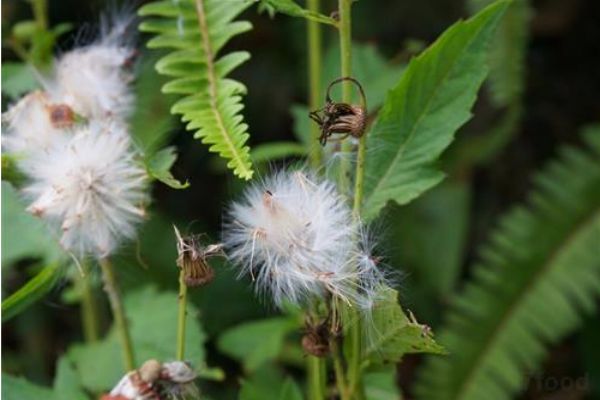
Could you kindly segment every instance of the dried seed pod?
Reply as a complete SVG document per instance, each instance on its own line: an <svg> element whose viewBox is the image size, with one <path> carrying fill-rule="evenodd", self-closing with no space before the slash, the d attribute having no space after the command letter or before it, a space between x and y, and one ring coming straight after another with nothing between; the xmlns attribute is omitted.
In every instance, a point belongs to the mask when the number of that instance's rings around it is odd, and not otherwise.
<svg viewBox="0 0 600 400"><path fill-rule="evenodd" d="M185 283L189 287L195 287L204 285L212 281L214 277L214 271L208 263L207 258L216 255L223 255L223 244L214 244L207 246L202 246L198 236L191 235L183 238L178 230L175 226L174 228L177 239L177 248L178 252L177 265L183 270Z"/></svg>
<svg viewBox="0 0 600 400"><path fill-rule="evenodd" d="M320 143L324 146L332 135L337 134L344 135L336 140L342 140L349 136L360 138L365 132L367 116L366 107L366 97L363 88L357 80L351 77L341 77L331 82L328 87L326 95L325 106L321 109L310 112L309 117L315 121L319 126L321 130ZM349 81L355 84L359 90L361 101L360 105L334 102L331 98L331 90L334 85L344 81Z"/></svg>
<svg viewBox="0 0 600 400"><path fill-rule="evenodd" d="M191 382L197 378L197 373L193 369L190 364L182 361L173 361L171 362L167 362L163 364L160 374L161 379L176 383L187 383Z"/></svg>
<svg viewBox="0 0 600 400"><path fill-rule="evenodd" d="M76 119L76 115L72 108L65 104L53 104L47 106L48 111L51 123L53 127L58 129L69 128L74 124Z"/></svg>
<svg viewBox="0 0 600 400"><path fill-rule="evenodd" d="M324 321L317 323L307 320L305 324L305 331L301 341L303 349L308 353L316 357L326 357L330 352L329 338L330 339L329 319L324 320Z"/></svg>

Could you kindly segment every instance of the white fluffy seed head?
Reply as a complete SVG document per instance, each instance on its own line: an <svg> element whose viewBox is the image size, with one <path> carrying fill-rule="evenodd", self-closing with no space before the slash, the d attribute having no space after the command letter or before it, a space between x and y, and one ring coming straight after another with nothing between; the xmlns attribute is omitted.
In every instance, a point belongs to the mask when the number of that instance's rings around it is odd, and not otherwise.
<svg viewBox="0 0 600 400"><path fill-rule="evenodd" d="M50 147L42 153L25 161L30 181L24 188L24 193L32 199L29 211L45 219L62 231L61 243L64 248L78 255L92 254L98 257L105 257L115 250L122 239L134 237L135 226L142 218L144 214L142 207L147 200L146 189L147 177L144 169L139 165L124 126L114 123L92 123L82 127L77 128L59 140L54 141Z"/></svg>
<svg viewBox="0 0 600 400"><path fill-rule="evenodd" d="M129 85L133 79L133 75L130 70L132 60L135 55L135 50L131 44L131 35L127 33L127 28L131 23L132 17L128 15L121 17L116 17L103 24L100 38L90 45L77 48L63 55L55 62L54 78L46 83L47 89L52 94L54 101L65 103L74 109L76 113L88 118L102 118L114 116L124 119L129 115L133 104L133 97Z"/></svg>
<svg viewBox="0 0 600 400"><path fill-rule="evenodd" d="M361 253L357 245L358 231L346 202L331 182L319 179L303 171L282 171L247 189L243 202L234 203L229 212L223 239L231 260L241 267L240 275L250 275L256 282L256 288L258 292L272 295L274 302L280 307L284 301L300 303L311 297L329 293L348 303L359 306L368 302L362 298L371 294L362 289L375 286L373 282L365 282L379 277L368 269L376 265L360 266L357 255Z"/></svg>
<svg viewBox="0 0 600 400"><path fill-rule="evenodd" d="M60 140L65 133L64 129L58 128L52 124L51 117L49 110L51 103L48 95L40 91L34 91L25 96L12 106L3 114L2 119L6 129L2 136L2 140L3 150L13 154L18 159L30 157L40 151L45 151L56 139Z"/></svg>

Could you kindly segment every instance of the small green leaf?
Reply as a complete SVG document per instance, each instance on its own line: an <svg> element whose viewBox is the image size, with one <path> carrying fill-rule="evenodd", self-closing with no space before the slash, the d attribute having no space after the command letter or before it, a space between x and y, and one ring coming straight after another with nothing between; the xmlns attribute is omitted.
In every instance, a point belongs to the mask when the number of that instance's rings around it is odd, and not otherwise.
<svg viewBox="0 0 600 400"><path fill-rule="evenodd" d="M404 354L417 353L445 354L445 350L434 341L429 327L416 322L412 316L408 319L398 302L398 292L392 289L386 289L381 294L381 300L374 305L372 318L373 322L373 337L367 345L366 355L374 363L389 362L399 362Z"/></svg>
<svg viewBox="0 0 600 400"><path fill-rule="evenodd" d="M220 351L242 362L246 370L251 371L255 370L260 366L267 361L275 359L280 353L282 348L285 336L292 331L297 328L296 321L289 318L282 317L241 324L227 331L219 338L218 345Z"/></svg>
<svg viewBox="0 0 600 400"><path fill-rule="evenodd" d="M154 287L145 287L127 295L125 299L125 308L130 326L132 341L135 345L136 365L140 365L151 357L163 361L172 360L175 353L177 329L177 292L158 292ZM74 363L80 375L83 387L91 391L98 392L105 391L114 386L125 372L122 367L120 346L114 326L109 333L102 341L85 345L81 344L71 347L66 355ZM206 338L199 321L197 317L198 311L192 304L188 304L186 343L186 357L198 371L206 371L204 345Z"/></svg>
<svg viewBox="0 0 600 400"><path fill-rule="evenodd" d="M33 36L39 31L39 27L36 21L30 20L27 20L16 23L12 29L12 34L17 40L26 42L32 40Z"/></svg>
<svg viewBox="0 0 600 400"><path fill-rule="evenodd" d="M289 15L289 16L306 18L313 21L336 26L338 25L337 21L332 18L319 13L304 9L292 0L249 0L252 1L260 1L262 7L268 11L271 17L277 12Z"/></svg>
<svg viewBox="0 0 600 400"><path fill-rule="evenodd" d="M362 205L362 215L365 220L370 220L377 216L380 210L391 200L401 205L409 202L440 182L445 175L433 165L440 154L452 142L455 131L471 117L470 110L475 101L478 90L487 73L486 59L488 45L498 23L508 5L508 1L498 1L469 20L456 23L422 54L412 60L395 88L390 91L376 122L367 138L368 149L365 174L365 199Z"/></svg>
<svg viewBox="0 0 600 400"><path fill-rule="evenodd" d="M54 286L58 279L60 270L57 265L50 265L43 268L39 273L6 299L2 301L2 322L5 322L23 311L51 290Z"/></svg>
<svg viewBox="0 0 600 400"><path fill-rule="evenodd" d="M148 173L154 178L175 189L184 189L189 186L189 182L182 183L173 177L170 170L177 158L175 147L171 146L161 150L156 153L149 159L147 167L148 169Z"/></svg>
<svg viewBox="0 0 600 400"><path fill-rule="evenodd" d="M32 67L24 63L11 62L7 62L2 64L1 74L2 78L2 92L13 99L17 98L23 94L33 90L39 87L39 84L34 75Z"/></svg>

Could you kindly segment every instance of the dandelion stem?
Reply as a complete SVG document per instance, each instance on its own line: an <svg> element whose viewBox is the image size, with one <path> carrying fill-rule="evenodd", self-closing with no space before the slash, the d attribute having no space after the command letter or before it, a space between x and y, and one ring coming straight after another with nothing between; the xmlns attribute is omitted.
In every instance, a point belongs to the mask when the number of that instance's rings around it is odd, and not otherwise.
<svg viewBox="0 0 600 400"><path fill-rule="evenodd" d="M96 300L94 295L92 286L90 284L90 276L88 263L82 262L81 265L84 275L79 274L78 283L81 295L81 314L84 337L86 342L94 342L98 340L99 336L98 316Z"/></svg>
<svg viewBox="0 0 600 400"><path fill-rule="evenodd" d="M113 266L109 259L103 257L99 262L102 271L104 283L104 289L107 294L121 343L124 367L128 371L134 370L134 354L127 321L114 272Z"/></svg>
<svg viewBox="0 0 600 400"><path fill-rule="evenodd" d="M321 27L319 22L308 20L307 24L308 28L308 48L309 70L309 106L310 110L315 110L320 107L321 89L321 79L322 71L321 67L322 41ZM311 165L314 169L318 169L321 165L322 159L322 151L318 140L320 133L319 127L315 124L311 124L310 137L311 141L310 158ZM309 11L318 13L320 10L320 0L308 0L307 5Z"/></svg>
<svg viewBox="0 0 600 400"><path fill-rule="evenodd" d="M326 373L325 368L325 364L321 358L312 355L307 355L308 380L309 392L308 400L321 400L325 399L325 377Z"/></svg>
<svg viewBox="0 0 600 400"><path fill-rule="evenodd" d="M342 361L342 357L339 346L337 337L332 337L330 345L332 354L336 383L341 400L349 400L349 393L344 374L344 370Z"/></svg>
<svg viewBox="0 0 600 400"><path fill-rule="evenodd" d="M179 278L178 312L177 336L176 359L184 361L185 345L186 324L186 320L187 292L187 286L185 282L184 275L184 271L181 267Z"/></svg>

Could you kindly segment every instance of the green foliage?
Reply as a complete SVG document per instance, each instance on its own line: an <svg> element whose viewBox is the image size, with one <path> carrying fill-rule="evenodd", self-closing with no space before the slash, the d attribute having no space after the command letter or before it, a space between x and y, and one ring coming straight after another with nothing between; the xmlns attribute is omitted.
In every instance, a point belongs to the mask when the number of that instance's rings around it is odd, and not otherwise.
<svg viewBox="0 0 600 400"><path fill-rule="evenodd" d="M43 268L31 279L24 285L15 292L2 301L2 322L5 322L19 314L42 297L52 289L60 276L60 268L53 264Z"/></svg>
<svg viewBox="0 0 600 400"><path fill-rule="evenodd" d="M175 147L170 146L155 153L148 161L147 166L147 170L150 176L158 180L175 189L183 189L189 186L189 182L182 183L173 177L170 171L172 166L176 160L177 156Z"/></svg>
<svg viewBox="0 0 600 400"><path fill-rule="evenodd" d="M396 384L396 369L395 365L382 368L379 370L369 372L364 375L363 382L365 388L365 392L367 400L387 400L394 399L401 400L401 396Z"/></svg>
<svg viewBox="0 0 600 400"><path fill-rule="evenodd" d="M367 142L368 150L365 174L365 197L361 215L367 220L373 219L390 199L401 205L409 202L441 181L444 175L433 164L445 148L453 141L454 132L470 118L470 110L476 98L477 92L487 73L486 60L488 44L500 19L509 4L505 1L500 1L487 8L469 20L458 22L450 28L432 45L420 55L411 61L396 87L390 91L376 122L368 136Z"/></svg>
<svg viewBox="0 0 600 400"><path fill-rule="evenodd" d="M286 388L287 384L282 374L276 367L271 364L265 364L254 373L249 378L242 381L242 385L239 396L239 400L261 400L273 398L273 397L283 399L280 394L290 393L290 389ZM293 389L292 394L295 392Z"/></svg>
<svg viewBox="0 0 600 400"><path fill-rule="evenodd" d="M25 93L33 90L39 87L39 84L34 76L32 67L23 63L13 62L7 62L2 64L1 74L2 78L2 93L13 99L15 99Z"/></svg>
<svg viewBox="0 0 600 400"><path fill-rule="evenodd" d="M64 254L58 242L53 239L49 239L47 228L41 220L33 216L25 210L25 205L19 196L16 190L10 183L2 181L2 232L4 233L1 244L2 250L2 266L4 268L23 258L37 258L42 259L49 263L57 260Z"/></svg>
<svg viewBox="0 0 600 400"><path fill-rule="evenodd" d="M292 0L245 0L251 2L260 2L259 9L267 11L272 18L277 12L289 15L289 16L306 18L306 19L330 25L337 26L337 22L332 18L303 8Z"/></svg>
<svg viewBox="0 0 600 400"><path fill-rule="evenodd" d="M584 136L588 149L563 148L558 160L551 163L534 178L535 186L526 205L516 207L500 220L499 226L481 252L481 262L474 267L472 280L455 300L449 315L446 329L440 336L440 340L452 354L449 358L429 359L420 378L419 392L422 399L470 399L493 398L498 400L511 398L524 382L526 372L538 367L544 356L546 344L555 342L571 332L580 323L581 315L593 312L597 306L597 299L600 294L600 261L598 257L598 240L600 233L600 126L588 130Z"/></svg>
<svg viewBox="0 0 600 400"><path fill-rule="evenodd" d="M195 131L195 137L201 138L203 143L210 145L209 150L217 153L229 160L228 165L239 178L250 179L253 173L250 159L249 148L245 144L249 137L247 127L240 113L243 108L241 100L247 89L239 82L226 78L230 72L249 58L249 53L240 51L218 58L219 51L234 36L252 28L247 21L231 21L252 3L242 0L232 0L225 2L218 0L183 0L176 2L161 0L144 5L139 11L140 16L151 17L140 24L140 30L157 34L147 44L149 48L165 48L174 50L160 59L156 65L158 72L173 79L163 86L163 92L185 96L173 105L171 112L182 115L182 120L187 123L187 129Z"/></svg>
<svg viewBox="0 0 600 400"><path fill-rule="evenodd" d="M253 147L251 154L252 161L257 164L269 162L274 160L298 156L304 156L307 154L306 149L302 145L295 142L270 142L262 144Z"/></svg>
<svg viewBox="0 0 600 400"><path fill-rule="evenodd" d="M291 377L287 377L284 382L279 395L279 400L303 400L303 396L301 391L299 387L295 381Z"/></svg>
<svg viewBox="0 0 600 400"><path fill-rule="evenodd" d="M387 289L382 295L382 299L375 304L372 313L372 326L366 327L373 332L366 349L366 355L370 361L375 363L396 362L400 361L403 355L411 353L422 353L445 354L444 349L434 341L429 328L416 322L412 316L408 319L398 302L398 293L392 289Z"/></svg>
<svg viewBox="0 0 600 400"><path fill-rule="evenodd" d="M285 336L291 332L296 330L298 325L295 319L281 317L242 324L235 327L227 331L219 338L218 345L220 351L242 362L246 371L254 371L263 364L278 357L283 346Z"/></svg>
<svg viewBox="0 0 600 400"><path fill-rule="evenodd" d="M175 354L176 342L177 312L177 292L158 292L154 287L144 287L126 296L124 306L130 326L130 330L135 351L136 365L140 365L151 357L163 361L172 360ZM68 357L76 367L80 377L82 385L88 390L99 392L111 388L120 378L126 372L122 370L119 341L114 326L109 333L102 341L90 344L81 344L73 346L68 352ZM188 305L188 316L186 336L186 359L190 361L202 376L206 370L204 345L206 338L197 316L199 311L192 305ZM214 375L214 371L209 371L209 375Z"/></svg>

